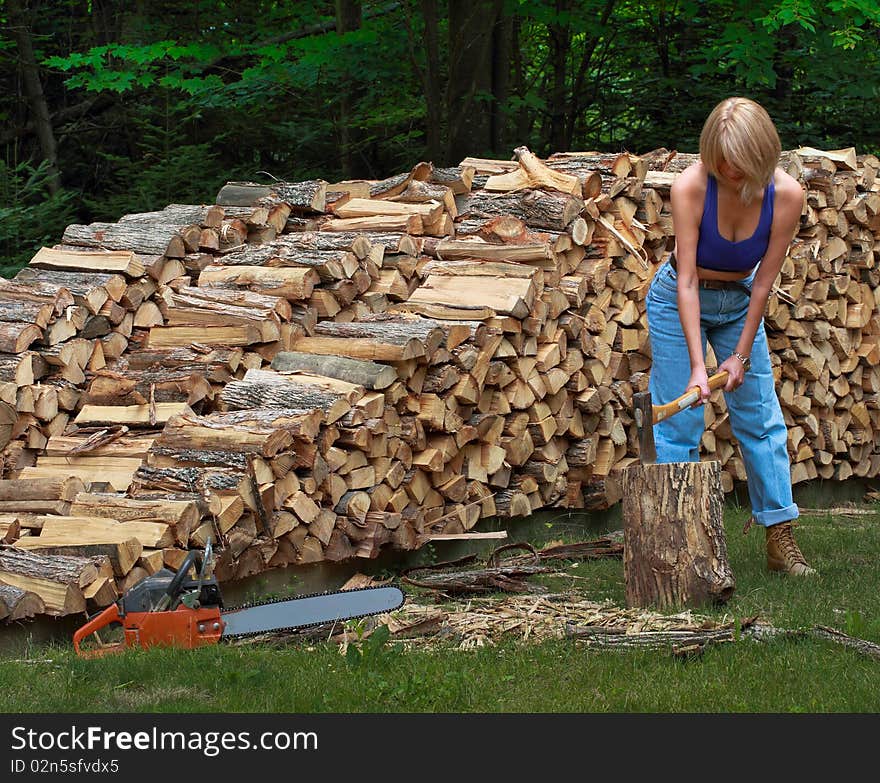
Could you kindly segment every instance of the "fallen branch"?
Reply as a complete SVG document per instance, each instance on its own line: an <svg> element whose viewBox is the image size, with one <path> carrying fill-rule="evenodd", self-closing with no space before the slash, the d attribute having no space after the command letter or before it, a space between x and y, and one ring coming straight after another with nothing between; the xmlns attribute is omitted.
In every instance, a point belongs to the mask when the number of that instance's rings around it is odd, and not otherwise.
<svg viewBox="0 0 880 783"><path fill-rule="evenodd" d="M824 626L817 626L812 629L812 634L819 638L828 640L849 648L854 649L863 654L876 659L880 659L880 645L869 641L850 636L842 632L832 628Z"/></svg>
<svg viewBox="0 0 880 783"><path fill-rule="evenodd" d="M552 569L539 565L515 564L491 566L478 570L460 571L415 579L410 574L423 571L436 571L475 560L475 556L472 555L453 561L426 566L419 566L405 570L401 576L401 581L411 585L433 590L450 595L470 593L486 593L498 591L521 593L540 590L540 588L526 584L520 577L549 572ZM511 544L498 548L490 557L490 564L499 551L515 546L527 546L529 545Z"/></svg>
<svg viewBox="0 0 880 783"><path fill-rule="evenodd" d="M826 515L835 516L872 516L878 513L876 509L870 508L837 507L829 508L806 508L800 507L800 513L804 516L822 516Z"/></svg>
<svg viewBox="0 0 880 783"><path fill-rule="evenodd" d="M85 453L104 446L120 438L129 432L129 428L125 425L121 425L114 429L108 428L104 428L89 436L85 441L68 452L69 455L75 455Z"/></svg>

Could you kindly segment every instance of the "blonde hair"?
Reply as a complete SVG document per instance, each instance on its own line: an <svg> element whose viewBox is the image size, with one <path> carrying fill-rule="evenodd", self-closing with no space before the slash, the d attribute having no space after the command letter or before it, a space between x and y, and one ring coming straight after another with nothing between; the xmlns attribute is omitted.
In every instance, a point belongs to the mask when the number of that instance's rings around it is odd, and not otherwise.
<svg viewBox="0 0 880 783"><path fill-rule="evenodd" d="M764 108L752 100L741 97L732 97L724 100L715 107L705 122L701 133L699 146L701 159L709 172L717 178L723 160L740 170L745 175L740 197L748 204L771 181L781 153L781 145L775 125Z"/></svg>

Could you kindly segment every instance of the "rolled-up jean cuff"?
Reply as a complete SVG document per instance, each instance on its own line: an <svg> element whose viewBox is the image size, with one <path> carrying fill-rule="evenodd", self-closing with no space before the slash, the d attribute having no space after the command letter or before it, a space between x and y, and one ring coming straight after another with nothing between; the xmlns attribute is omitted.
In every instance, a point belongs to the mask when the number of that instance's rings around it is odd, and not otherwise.
<svg viewBox="0 0 880 783"><path fill-rule="evenodd" d="M799 510L797 504L793 504L785 508L771 511L759 512L753 512L753 516L757 524L768 527L795 519L799 516Z"/></svg>

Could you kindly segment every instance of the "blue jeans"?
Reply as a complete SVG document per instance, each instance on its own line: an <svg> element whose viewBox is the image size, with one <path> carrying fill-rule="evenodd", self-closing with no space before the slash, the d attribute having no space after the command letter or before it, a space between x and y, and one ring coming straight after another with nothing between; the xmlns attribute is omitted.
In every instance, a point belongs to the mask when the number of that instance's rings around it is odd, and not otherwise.
<svg viewBox="0 0 880 783"><path fill-rule="evenodd" d="M752 513L757 523L769 526L796 518L800 514L792 499L791 470L787 447L787 430L776 392L763 320L758 329L751 352L751 367L739 389L725 394L733 434L739 442L746 470ZM654 405L667 403L683 393L690 374L690 360L679 316L676 271L667 262L655 273L646 300L649 331L653 357L649 386ZM744 288L699 289L702 344L705 354L707 339L720 362L732 354L743 328L748 308L752 276L742 281ZM653 426L658 463L699 461L699 447L705 424L703 406L685 410Z"/></svg>

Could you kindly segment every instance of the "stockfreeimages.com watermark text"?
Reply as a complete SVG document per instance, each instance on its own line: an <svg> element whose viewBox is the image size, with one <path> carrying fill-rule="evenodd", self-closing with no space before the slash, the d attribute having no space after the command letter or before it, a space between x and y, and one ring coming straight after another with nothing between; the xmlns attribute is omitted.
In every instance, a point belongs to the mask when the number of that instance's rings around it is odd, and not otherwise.
<svg viewBox="0 0 880 783"><path fill-rule="evenodd" d="M201 752L205 757L215 757L226 751L256 750L271 751L318 751L318 737L315 731L188 731L164 730L157 727L137 731L111 730L98 726L79 727L72 725L64 730L39 730L18 726L11 728L11 750L35 752L96 752L176 750Z"/></svg>

